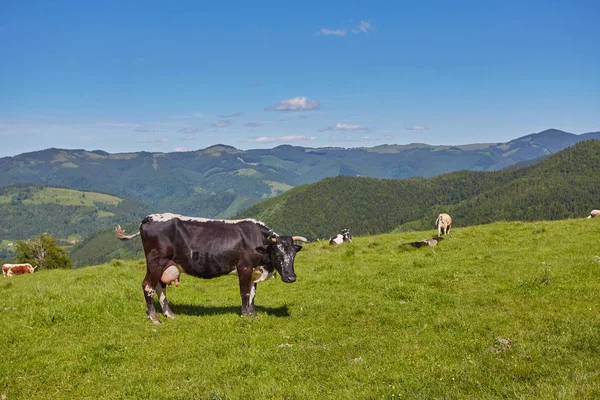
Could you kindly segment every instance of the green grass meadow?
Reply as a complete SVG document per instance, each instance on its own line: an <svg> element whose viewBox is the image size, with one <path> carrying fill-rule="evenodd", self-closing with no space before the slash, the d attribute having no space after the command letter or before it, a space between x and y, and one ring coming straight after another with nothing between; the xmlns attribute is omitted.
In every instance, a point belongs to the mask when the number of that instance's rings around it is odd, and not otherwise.
<svg viewBox="0 0 600 400"><path fill-rule="evenodd" d="M439 246L416 249L402 244L431 237L435 231L399 233L355 238L352 244L331 247L328 242L308 243L296 258L297 283L285 284L278 278L257 285L257 318L240 318L240 301L237 277L229 276L206 281L183 275L182 286L166 290L176 318L154 326L146 317L141 285L145 269L144 261L114 261L108 264L74 270L57 270L0 279L0 399L508 399L600 399L600 219L575 219L554 222L502 223L454 229Z"/></svg>

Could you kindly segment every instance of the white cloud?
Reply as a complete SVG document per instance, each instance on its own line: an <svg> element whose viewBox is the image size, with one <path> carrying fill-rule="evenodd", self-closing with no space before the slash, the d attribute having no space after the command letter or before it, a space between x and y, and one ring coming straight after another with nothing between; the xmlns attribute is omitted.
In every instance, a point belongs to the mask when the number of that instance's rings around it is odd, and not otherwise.
<svg viewBox="0 0 600 400"><path fill-rule="evenodd" d="M178 147L173 150L176 152L185 152L190 150L184 147Z"/></svg>
<svg viewBox="0 0 600 400"><path fill-rule="evenodd" d="M327 36L331 35L336 36L344 36L347 34L347 30L343 29L336 29L332 30L325 28L321 28L320 31L320 33Z"/></svg>
<svg viewBox="0 0 600 400"><path fill-rule="evenodd" d="M263 125L262 123L253 121L249 121L251 122L248 122L244 124L245 126L254 127L258 127Z"/></svg>
<svg viewBox="0 0 600 400"><path fill-rule="evenodd" d="M406 130L420 131L424 131L430 129L424 126L418 125L414 125L410 127L405 128L407 129Z"/></svg>
<svg viewBox="0 0 600 400"><path fill-rule="evenodd" d="M272 107L266 107L265 110L286 111L306 111L319 109L319 105L316 101L308 99L306 96L299 96L293 98L280 101L279 103Z"/></svg>
<svg viewBox="0 0 600 400"><path fill-rule="evenodd" d="M226 127L232 125L233 122L229 120L219 120L212 123L211 126L219 128L222 127Z"/></svg>
<svg viewBox="0 0 600 400"><path fill-rule="evenodd" d="M342 123L338 123L334 126L321 129L320 132L327 131L368 131L371 129L367 127L362 125L353 125Z"/></svg>
<svg viewBox="0 0 600 400"><path fill-rule="evenodd" d="M293 136L271 137L261 137L253 139L250 139L250 142L257 143L277 143L298 142L308 142L312 141L316 139L316 137L312 137L297 135L299 136L291 135Z"/></svg>

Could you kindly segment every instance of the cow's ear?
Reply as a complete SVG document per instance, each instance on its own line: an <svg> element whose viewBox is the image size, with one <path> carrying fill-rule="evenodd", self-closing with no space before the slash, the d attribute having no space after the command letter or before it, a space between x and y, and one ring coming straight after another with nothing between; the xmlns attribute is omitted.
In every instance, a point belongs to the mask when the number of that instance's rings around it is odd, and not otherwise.
<svg viewBox="0 0 600 400"><path fill-rule="evenodd" d="M299 252L302 248L302 246L298 245L294 245L296 252Z"/></svg>
<svg viewBox="0 0 600 400"><path fill-rule="evenodd" d="M264 246L260 246L255 248L256 251L262 254L267 254L267 248Z"/></svg>

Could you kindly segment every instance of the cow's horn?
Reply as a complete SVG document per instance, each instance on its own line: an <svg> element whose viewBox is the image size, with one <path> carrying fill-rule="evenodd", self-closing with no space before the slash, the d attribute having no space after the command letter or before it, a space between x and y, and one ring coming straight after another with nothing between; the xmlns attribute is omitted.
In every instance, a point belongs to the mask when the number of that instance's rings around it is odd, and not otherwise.
<svg viewBox="0 0 600 400"><path fill-rule="evenodd" d="M299 241L306 242L309 241L305 238L301 236L292 236L292 239L295 241Z"/></svg>

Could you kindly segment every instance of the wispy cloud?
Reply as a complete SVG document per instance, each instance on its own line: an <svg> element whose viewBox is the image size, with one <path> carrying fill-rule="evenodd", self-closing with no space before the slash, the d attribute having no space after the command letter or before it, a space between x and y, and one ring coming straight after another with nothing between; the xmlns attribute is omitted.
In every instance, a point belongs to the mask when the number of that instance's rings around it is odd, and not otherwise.
<svg viewBox="0 0 600 400"><path fill-rule="evenodd" d="M316 110L320 108L319 103L314 100L310 100L305 96L299 96L281 101L273 107L265 107L266 111L270 110L281 111L305 111Z"/></svg>
<svg viewBox="0 0 600 400"><path fill-rule="evenodd" d="M193 113L181 115L172 116L172 118L181 119L200 119L205 117L204 113L200 112L193 112Z"/></svg>
<svg viewBox="0 0 600 400"><path fill-rule="evenodd" d="M349 26L351 27L340 29L336 29L322 28L316 33L325 36L336 36L341 37L345 36L349 33L358 34L367 33L375 31L375 30L370 20L361 20L360 23Z"/></svg>
<svg viewBox="0 0 600 400"><path fill-rule="evenodd" d="M362 33L368 33L375 30L374 29L370 21L367 21L361 20L359 24L356 26L352 28L352 32L357 34Z"/></svg>
<svg viewBox="0 0 600 400"><path fill-rule="evenodd" d="M300 142L308 142L312 141L316 139L316 137L303 136L301 135L296 136L292 135L293 136L270 137L261 137L250 139L250 142L257 143L279 143Z"/></svg>
<svg viewBox="0 0 600 400"><path fill-rule="evenodd" d="M347 30L345 29L333 29L322 28L321 27L320 32L322 35L330 36L328 35L339 36L344 36L347 34Z"/></svg>
<svg viewBox="0 0 600 400"><path fill-rule="evenodd" d="M198 128L183 128L179 130L178 129L178 133L196 133L200 131L200 129Z"/></svg>
<svg viewBox="0 0 600 400"><path fill-rule="evenodd" d="M163 137L164 138L157 138L153 137L151 138L141 138L137 140L138 142L145 143L163 143L168 142L168 139Z"/></svg>
<svg viewBox="0 0 600 400"><path fill-rule="evenodd" d="M183 136L180 140L182 141L186 141L195 140L196 138L196 136L192 135L185 135L187 136Z"/></svg>
<svg viewBox="0 0 600 400"><path fill-rule="evenodd" d="M136 132L148 133L157 132L157 130L156 129L142 128L137 128L133 130Z"/></svg>
<svg viewBox="0 0 600 400"><path fill-rule="evenodd" d="M414 126L406 127L406 130L419 131L424 131L430 129L424 126L418 125L412 125Z"/></svg>
<svg viewBox="0 0 600 400"><path fill-rule="evenodd" d="M258 127L263 125L262 123L253 121L252 121L245 123L244 126L253 127Z"/></svg>
<svg viewBox="0 0 600 400"><path fill-rule="evenodd" d="M216 115L220 118L229 118L236 117L244 115L244 112L240 112L236 113L227 115Z"/></svg>
<svg viewBox="0 0 600 400"><path fill-rule="evenodd" d="M377 140L376 138L372 138L372 137L368 135L358 136L359 137L349 135L348 136L344 136L334 137L329 140L332 142L368 142L372 141Z"/></svg>
<svg viewBox="0 0 600 400"><path fill-rule="evenodd" d="M229 126L233 124L233 122L229 120L220 120L216 121L215 120L212 124L211 122L211 126L219 128Z"/></svg>
<svg viewBox="0 0 600 400"><path fill-rule="evenodd" d="M338 123L334 126L325 128L319 130L319 132L330 131L368 131L371 129L367 127L362 125L353 125L342 123Z"/></svg>

